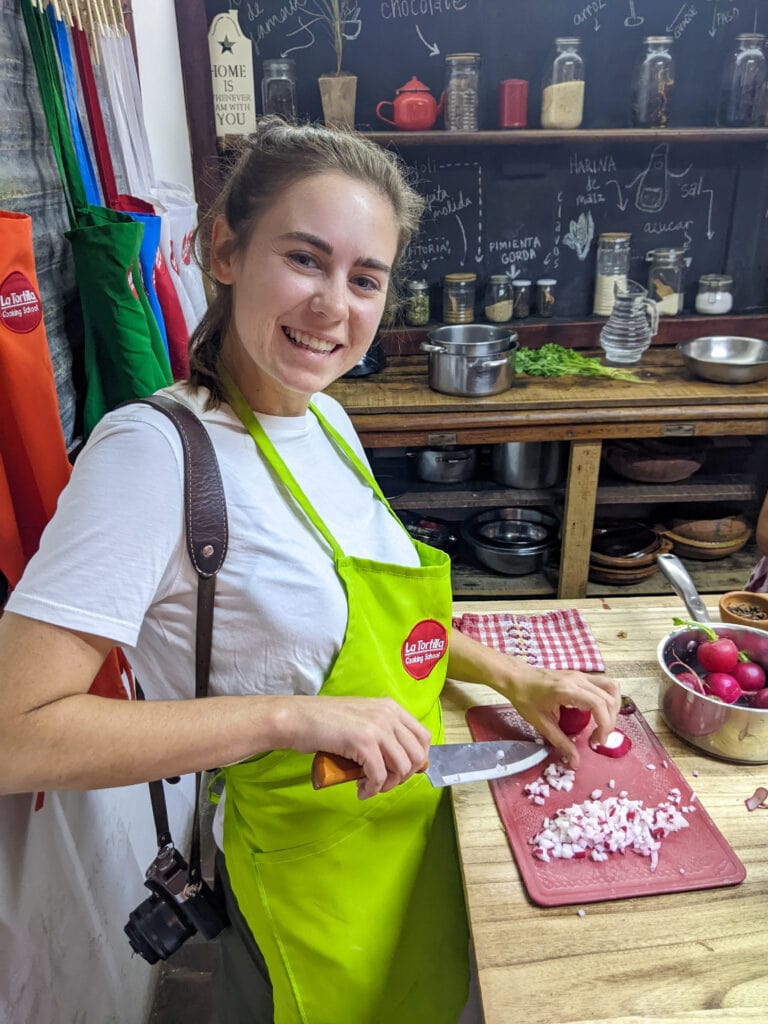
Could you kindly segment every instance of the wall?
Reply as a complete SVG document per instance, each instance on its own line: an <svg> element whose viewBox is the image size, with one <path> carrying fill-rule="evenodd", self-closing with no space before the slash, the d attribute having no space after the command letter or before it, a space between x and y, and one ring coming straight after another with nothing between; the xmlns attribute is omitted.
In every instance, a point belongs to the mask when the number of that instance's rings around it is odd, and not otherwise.
<svg viewBox="0 0 768 1024"><path fill-rule="evenodd" d="M48 793L42 810L34 813L32 795L0 797L0 1024L141 1024L147 1017L157 971L132 955L122 930L129 912L149 894L142 884L144 871L155 853L154 830L146 786L86 793ZM66 223L26 47L17 2L0 0L2 27L0 78L6 99L18 86L28 99L27 122L32 121L32 142L24 148L4 130L0 142L0 205L32 214L47 332L60 342L66 301L71 298L72 278L62 233ZM192 183L172 0L133 0L147 122L158 177ZM168 788L172 834L181 839L189 819L194 780L185 779L181 786ZM62 376L70 372L66 345L61 345ZM12 147L26 156L10 167Z"/></svg>

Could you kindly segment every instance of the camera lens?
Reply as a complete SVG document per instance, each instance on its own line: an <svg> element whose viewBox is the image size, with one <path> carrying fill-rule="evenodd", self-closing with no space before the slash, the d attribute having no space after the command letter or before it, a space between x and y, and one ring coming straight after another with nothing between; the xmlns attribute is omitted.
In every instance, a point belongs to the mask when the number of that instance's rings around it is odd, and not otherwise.
<svg viewBox="0 0 768 1024"><path fill-rule="evenodd" d="M154 893L129 914L129 920L124 929L133 950L151 964L167 959L197 930L182 917L175 906Z"/></svg>

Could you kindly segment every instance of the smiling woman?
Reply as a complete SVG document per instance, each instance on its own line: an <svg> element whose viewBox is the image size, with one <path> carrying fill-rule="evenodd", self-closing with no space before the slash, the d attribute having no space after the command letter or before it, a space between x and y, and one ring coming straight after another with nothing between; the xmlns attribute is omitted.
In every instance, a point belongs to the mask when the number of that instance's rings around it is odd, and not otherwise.
<svg viewBox="0 0 768 1024"><path fill-rule="evenodd" d="M443 733L439 698L446 676L489 685L505 697L575 768L579 753L557 724L561 704L582 709L594 719L597 740L606 740L619 709L618 687L602 677L537 669L458 634L451 638L450 558L411 537L386 502L347 415L322 389L359 361L394 295L398 264L424 206L391 155L352 132L291 126L271 117L257 127L200 236L214 297L191 341L191 379L164 391L199 416L215 447L226 497L229 547L216 582L209 698L194 700L197 575L186 553L183 452L175 427L149 406L122 406L103 418L89 438L42 542L0 618L0 792L124 785L222 766L223 792L215 816L217 887L233 924L219 935L218 1017L229 1024L362 1024L456 1024L468 991L467 925L449 799L418 773ZM149 699L139 702L103 700L86 692L102 660L115 643L124 647ZM319 750L352 760L363 770L359 783L315 792L311 783L312 755ZM413 659L413 640L429 657Z"/></svg>

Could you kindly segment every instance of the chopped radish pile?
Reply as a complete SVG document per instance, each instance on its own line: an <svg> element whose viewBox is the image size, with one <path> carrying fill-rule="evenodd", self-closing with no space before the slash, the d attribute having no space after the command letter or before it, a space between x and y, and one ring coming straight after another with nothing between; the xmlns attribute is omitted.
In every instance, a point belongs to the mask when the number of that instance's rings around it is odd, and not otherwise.
<svg viewBox="0 0 768 1024"><path fill-rule="evenodd" d="M576 772L552 761L545 769L542 775L524 786L523 790L531 802L542 806L550 793L551 789L569 792L573 787Z"/></svg>
<svg viewBox="0 0 768 1024"><path fill-rule="evenodd" d="M645 808L642 801L628 799L624 796L608 798L604 800L587 799L582 803L559 809L552 817L544 819L542 829L529 841L534 857L547 863L554 859L581 859L589 857L596 862L606 861L611 853L624 853L628 850L650 858L650 871L656 870L662 840L673 833L689 826L677 806L681 800L680 791L675 789L668 794L667 800L652 808Z"/></svg>
<svg viewBox="0 0 768 1024"><path fill-rule="evenodd" d="M596 752L605 756L616 758L622 757L628 752L631 747L631 741L627 735L619 730L613 730L607 737L605 744L601 744L590 741L590 748Z"/></svg>

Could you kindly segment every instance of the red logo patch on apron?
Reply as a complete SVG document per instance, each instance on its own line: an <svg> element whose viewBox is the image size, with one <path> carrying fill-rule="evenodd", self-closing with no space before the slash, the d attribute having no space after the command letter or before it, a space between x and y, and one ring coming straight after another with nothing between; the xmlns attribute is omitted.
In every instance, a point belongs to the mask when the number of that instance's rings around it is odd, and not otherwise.
<svg viewBox="0 0 768 1024"><path fill-rule="evenodd" d="M28 333L38 326L42 318L42 311L40 299L28 278L22 272L16 271L8 275L0 286L0 322L9 329L17 333Z"/></svg>
<svg viewBox="0 0 768 1024"><path fill-rule="evenodd" d="M182 261L186 266L190 266L192 255L192 242L193 232L191 231L184 236L182 246Z"/></svg>
<svg viewBox="0 0 768 1024"><path fill-rule="evenodd" d="M426 678L440 659L445 655L447 648L447 631L440 623L432 619L420 621L411 631L402 646L401 653L404 670L415 679L420 680Z"/></svg>
<svg viewBox="0 0 768 1024"><path fill-rule="evenodd" d="M127 273L127 282L130 290L134 297L139 301L139 296L135 286L133 277L132 268L128 266Z"/></svg>

